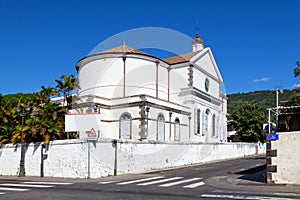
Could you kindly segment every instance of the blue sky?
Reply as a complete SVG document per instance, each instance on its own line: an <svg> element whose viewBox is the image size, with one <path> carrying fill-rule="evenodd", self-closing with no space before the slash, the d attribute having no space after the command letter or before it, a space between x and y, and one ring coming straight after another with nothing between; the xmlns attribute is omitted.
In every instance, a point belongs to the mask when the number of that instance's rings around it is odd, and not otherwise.
<svg viewBox="0 0 300 200"><path fill-rule="evenodd" d="M300 59L300 0L213 0L177 1L179 0L161 1L156 0L124 1L59 0L37 1L0 0L0 69L0 94L20 93L30 93L38 91L42 85L49 86L55 86L55 80L63 74L76 74L75 65L78 60L87 55L101 42L114 35L127 30L143 27L161 27L171 29L185 34L193 38L195 34L195 27L197 20L199 24L199 35L205 41L205 46L211 48L224 80L227 94L260 90L291 89L300 81L293 76L293 68L296 67L295 62Z"/></svg>

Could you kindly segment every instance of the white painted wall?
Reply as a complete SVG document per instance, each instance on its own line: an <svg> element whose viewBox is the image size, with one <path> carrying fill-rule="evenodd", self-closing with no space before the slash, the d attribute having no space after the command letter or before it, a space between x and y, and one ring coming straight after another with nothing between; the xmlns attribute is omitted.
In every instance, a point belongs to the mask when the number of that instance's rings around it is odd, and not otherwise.
<svg viewBox="0 0 300 200"><path fill-rule="evenodd" d="M272 180L276 183L300 184L300 133L299 131L297 132L288 132L278 133L279 135L279 140L271 142L271 149L273 150L277 149L277 157L272 157L272 165L277 165L277 173L272 173Z"/></svg>
<svg viewBox="0 0 300 200"><path fill-rule="evenodd" d="M187 82L187 76L188 70L187 72L187 67L183 68L179 68L170 70L170 101L174 103L181 104L183 103L180 100L179 93L180 95L181 88L186 88L188 83Z"/></svg>
<svg viewBox="0 0 300 200"><path fill-rule="evenodd" d="M110 98L114 96L118 97L123 95L123 93L119 94L117 91L117 86L120 81L122 82L123 72L123 63L122 58L107 58L103 59L100 59L92 61L80 67L78 74L78 78L81 90L80 88L79 96L91 94L93 95L102 94L103 97ZM120 89L122 92L122 87Z"/></svg>
<svg viewBox="0 0 300 200"><path fill-rule="evenodd" d="M114 58L105 57L96 59L82 65L79 69L78 76L80 87L79 96L89 95L110 98L123 97L124 71L124 63L121 54L120 57ZM156 64L155 62L136 57L135 58L127 57L125 62L126 68L125 75L125 96L132 96L138 94L147 94L152 96L156 96ZM167 101L168 74L166 69L159 64L158 71L159 97Z"/></svg>
<svg viewBox="0 0 300 200"><path fill-rule="evenodd" d="M168 98L168 70L165 68L159 65L158 72L158 98L165 100L169 99Z"/></svg>
<svg viewBox="0 0 300 200"><path fill-rule="evenodd" d="M197 143L184 143L168 142L164 143L119 141L117 148L117 170L118 174L131 173L137 173L186 165L240 157L255 154L255 148L256 144L236 143L203 144ZM44 175L51 177L61 177L86 178L88 174L88 143L78 140L63 140L51 142L48 152L48 159L44 161ZM91 154L91 168L90 177L94 178L113 175L114 169L115 150L110 140L102 140L95 143L90 143ZM11 144L1 146L0 153L0 175L17 175L20 158L20 147ZM30 144L26 151L25 166L27 176L40 176L40 144Z"/></svg>

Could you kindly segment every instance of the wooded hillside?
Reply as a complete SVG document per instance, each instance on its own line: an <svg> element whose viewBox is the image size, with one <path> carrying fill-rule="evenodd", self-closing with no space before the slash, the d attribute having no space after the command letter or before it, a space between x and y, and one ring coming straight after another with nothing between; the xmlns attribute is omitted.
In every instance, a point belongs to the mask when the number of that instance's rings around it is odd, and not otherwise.
<svg viewBox="0 0 300 200"><path fill-rule="evenodd" d="M244 93L240 93L227 95L228 99L228 103L227 105L229 117L228 115L228 120L232 119L231 116L235 109L240 105L244 103L257 104L258 107L266 114L268 113L267 109L276 107L276 90L270 91L272 90L267 90L263 91L259 91ZM290 101L293 96L293 91L291 90L283 90L283 93L279 93L279 105L284 105L289 99Z"/></svg>

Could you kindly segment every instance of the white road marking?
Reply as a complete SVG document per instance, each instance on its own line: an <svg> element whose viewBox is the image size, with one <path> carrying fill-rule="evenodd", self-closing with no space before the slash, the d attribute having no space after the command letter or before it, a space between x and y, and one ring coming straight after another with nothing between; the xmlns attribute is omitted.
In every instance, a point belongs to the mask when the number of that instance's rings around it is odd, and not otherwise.
<svg viewBox="0 0 300 200"><path fill-rule="evenodd" d="M30 187L35 188L50 188L55 186L49 185L41 185L25 184L14 184L6 183L4 184L0 184L0 186L4 186L19 187L25 187L32 188Z"/></svg>
<svg viewBox="0 0 300 200"><path fill-rule="evenodd" d="M181 184L190 182L202 179L203 178L190 178L192 179L188 179L174 182L168 183L161 185L158 186L160 187L168 187Z"/></svg>
<svg viewBox="0 0 300 200"><path fill-rule="evenodd" d="M7 193L4 192L0 192L0 195L5 194Z"/></svg>
<svg viewBox="0 0 300 200"><path fill-rule="evenodd" d="M155 181L148 182L139 184L136 184L142 186L153 185L154 184L166 182L179 179L182 179L182 177L171 177L173 178L169 178Z"/></svg>
<svg viewBox="0 0 300 200"><path fill-rule="evenodd" d="M7 191L16 191L21 192L30 190L31 189L18 188L14 188L0 187L0 190Z"/></svg>
<svg viewBox="0 0 300 200"><path fill-rule="evenodd" d="M58 182L23 182L21 183L28 184L34 184L49 185L71 185L74 183L70 183Z"/></svg>
<svg viewBox="0 0 300 200"><path fill-rule="evenodd" d="M104 182L100 182L97 184L106 184L115 183L119 181L106 181Z"/></svg>
<svg viewBox="0 0 300 200"><path fill-rule="evenodd" d="M141 179L129 181L118 183L118 185L125 185L134 183L138 183L147 181L159 179L164 178L165 177L159 176L155 177L153 177Z"/></svg>
<svg viewBox="0 0 300 200"><path fill-rule="evenodd" d="M202 195L201 196L201 197L206 198L220 198L225 199L223 198L232 199L238 199L255 200L292 200L294 199L286 198L275 197L259 196L254 196L238 195L225 195L209 194L204 194Z"/></svg>
<svg viewBox="0 0 300 200"><path fill-rule="evenodd" d="M199 182L192 184L184 186L182 187L185 188L195 188L200 186L205 185L205 183L201 181L202 182Z"/></svg>
<svg viewBox="0 0 300 200"><path fill-rule="evenodd" d="M261 192L257 193L259 192L242 191L225 190L215 190L211 192L216 193L230 194L247 195L264 195L268 196L272 195L277 196L287 196L300 197L300 194L292 193L287 193L273 192L275 193L271 192Z"/></svg>
<svg viewBox="0 0 300 200"><path fill-rule="evenodd" d="M275 193L277 192L271 194L281 196L287 196L300 197L300 194L290 193Z"/></svg>

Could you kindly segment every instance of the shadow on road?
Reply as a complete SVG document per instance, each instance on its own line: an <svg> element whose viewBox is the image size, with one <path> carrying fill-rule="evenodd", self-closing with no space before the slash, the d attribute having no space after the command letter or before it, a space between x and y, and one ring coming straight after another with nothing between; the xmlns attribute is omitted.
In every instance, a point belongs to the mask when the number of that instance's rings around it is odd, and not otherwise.
<svg viewBox="0 0 300 200"><path fill-rule="evenodd" d="M234 173L237 174L243 175L238 178L240 179L252 181L264 183L265 181L266 168L266 164L264 164L256 167L241 171Z"/></svg>

